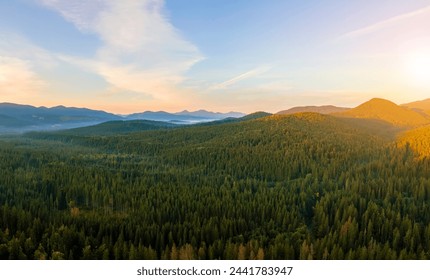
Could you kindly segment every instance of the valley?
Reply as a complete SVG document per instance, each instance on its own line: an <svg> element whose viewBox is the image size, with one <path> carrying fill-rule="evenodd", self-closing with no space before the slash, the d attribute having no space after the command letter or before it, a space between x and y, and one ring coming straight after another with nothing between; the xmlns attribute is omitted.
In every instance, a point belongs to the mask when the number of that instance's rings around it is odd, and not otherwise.
<svg viewBox="0 0 430 280"><path fill-rule="evenodd" d="M0 258L5 259L430 259L430 160L428 152L428 115L385 100L373 99L356 108L323 114L312 112L273 115L262 112L246 116L187 126L147 120L120 121L114 120L94 126L50 132L34 132L0 137Z"/></svg>

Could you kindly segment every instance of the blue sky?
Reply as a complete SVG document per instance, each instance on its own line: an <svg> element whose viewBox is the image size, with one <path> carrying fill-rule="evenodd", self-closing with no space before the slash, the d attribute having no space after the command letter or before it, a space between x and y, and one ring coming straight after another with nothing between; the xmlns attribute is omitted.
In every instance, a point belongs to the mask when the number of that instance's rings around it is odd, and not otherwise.
<svg viewBox="0 0 430 280"><path fill-rule="evenodd" d="M430 98L430 1L418 0L345 1L337 0L234 0L121 0L12 0L0 2L0 102L52 106L59 105L96 108L117 113L127 113L148 110L163 110L172 111L204 109L216 111L240 111L248 113L260 110L274 112L295 106L332 104L342 106L355 106L373 97L383 97L398 103Z"/></svg>

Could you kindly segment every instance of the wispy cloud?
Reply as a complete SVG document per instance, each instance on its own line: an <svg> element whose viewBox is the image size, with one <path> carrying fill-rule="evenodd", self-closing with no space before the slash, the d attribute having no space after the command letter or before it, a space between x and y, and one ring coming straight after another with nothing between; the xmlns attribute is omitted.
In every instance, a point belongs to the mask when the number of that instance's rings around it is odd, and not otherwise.
<svg viewBox="0 0 430 280"><path fill-rule="evenodd" d="M257 68L256 68L236 76L230 79L220 83L212 86L210 89L213 90L218 90L225 89L243 80L249 79L258 76L267 72L272 68L269 66L262 66Z"/></svg>
<svg viewBox="0 0 430 280"><path fill-rule="evenodd" d="M430 13L430 5L423 8L410 12L395 16L378 22L362 28L346 33L339 37L338 40L345 39L351 39L367 35L384 29L401 22L408 19L423 15L424 14Z"/></svg>
<svg viewBox="0 0 430 280"><path fill-rule="evenodd" d="M10 57L14 57L21 60L26 61L27 64L31 64L46 68L50 68L55 66L57 62L53 54L50 53L46 50L37 46L25 38L21 36L7 32L2 31L0 35L0 56Z"/></svg>
<svg viewBox="0 0 430 280"><path fill-rule="evenodd" d="M12 97L15 99L26 98L32 98L41 93L45 88L47 84L34 72L30 63L24 60L14 57L0 56L0 97L8 99Z"/></svg>
<svg viewBox="0 0 430 280"><path fill-rule="evenodd" d="M102 44L98 49L95 57L90 58L74 57L67 57L68 62L78 65L101 76L113 87L127 91L139 92L151 95L156 99L174 98L179 84L186 79L185 74L192 66L204 58L197 47L185 39L164 14L164 0L124 0L120 1L114 0L79 1L61 0L38 0L44 5L63 15L64 19L72 23L82 32L95 34L101 39Z"/></svg>
<svg viewBox="0 0 430 280"><path fill-rule="evenodd" d="M35 0L40 3L50 8L59 13L68 21L74 24L79 30L88 32L92 27L97 19L98 18L93 16L98 13L98 12L107 8L107 1L103 0L90 0L92 1L80 0Z"/></svg>

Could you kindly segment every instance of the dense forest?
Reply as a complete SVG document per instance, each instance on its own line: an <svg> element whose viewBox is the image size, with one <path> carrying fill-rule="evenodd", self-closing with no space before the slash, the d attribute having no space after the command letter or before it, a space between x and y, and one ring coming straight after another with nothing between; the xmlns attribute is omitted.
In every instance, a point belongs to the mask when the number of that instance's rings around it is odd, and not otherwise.
<svg viewBox="0 0 430 280"><path fill-rule="evenodd" d="M302 113L288 116L266 116L262 114L247 119L184 127L164 127L157 125L144 131L136 131L136 124L128 134L122 129L122 134L73 131L36 133L0 138L0 259L430 259L430 161L427 154L420 154L406 138L397 142L391 137L392 127L364 121L360 122L313 113Z"/></svg>

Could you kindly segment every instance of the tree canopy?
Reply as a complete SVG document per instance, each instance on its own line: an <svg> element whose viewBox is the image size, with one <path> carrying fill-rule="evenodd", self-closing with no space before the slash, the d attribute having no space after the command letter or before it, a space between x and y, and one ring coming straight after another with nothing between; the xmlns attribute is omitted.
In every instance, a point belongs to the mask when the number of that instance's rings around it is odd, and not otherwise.
<svg viewBox="0 0 430 280"><path fill-rule="evenodd" d="M0 258L5 259L430 259L430 160L426 157L419 158L409 144L399 144L343 119L310 113L286 116L273 116L236 122L175 128L167 128L116 135L100 135L66 132L31 134L0 139Z"/></svg>

